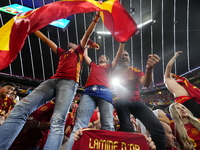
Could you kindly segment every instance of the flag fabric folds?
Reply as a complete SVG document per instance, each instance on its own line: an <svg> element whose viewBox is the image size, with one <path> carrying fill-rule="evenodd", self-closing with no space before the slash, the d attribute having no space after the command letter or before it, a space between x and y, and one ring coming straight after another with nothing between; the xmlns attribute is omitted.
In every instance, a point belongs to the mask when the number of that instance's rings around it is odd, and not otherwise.
<svg viewBox="0 0 200 150"><path fill-rule="evenodd" d="M101 15L103 22L106 27L111 33L114 38L119 42L125 42L132 37L135 33L137 29L137 25L132 18L125 9L120 3L119 0L109 0L104 2L100 4L100 3L94 0L62 0L64 1L59 1L48 4L41 7L35 10L32 10L25 13L21 13L17 15L8 22L2 27L0 29L0 70L6 68L10 63L14 61L23 46L27 36L35 31L44 27L53 21L63 18L65 18L71 15L79 13L87 13L97 11L101 11Z"/></svg>
<svg viewBox="0 0 200 150"><path fill-rule="evenodd" d="M190 94L190 98L191 98L195 101L200 104L200 89L193 85L185 78L178 75L173 74L175 75L174 76L177 82L178 83L184 87L188 92Z"/></svg>

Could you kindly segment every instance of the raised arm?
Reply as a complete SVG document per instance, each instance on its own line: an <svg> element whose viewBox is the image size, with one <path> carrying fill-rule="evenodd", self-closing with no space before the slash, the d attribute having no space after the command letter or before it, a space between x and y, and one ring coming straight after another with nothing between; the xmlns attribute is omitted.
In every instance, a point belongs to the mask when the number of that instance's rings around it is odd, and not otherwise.
<svg viewBox="0 0 200 150"><path fill-rule="evenodd" d="M53 52L57 54L57 45L52 41L46 37L43 33L38 30L34 32L36 36L37 36L51 48Z"/></svg>
<svg viewBox="0 0 200 150"><path fill-rule="evenodd" d="M149 57L147 62L145 76L140 77L139 80L140 84L146 87L149 87L151 84L153 80L153 70L156 64L160 61L160 57L158 55L154 54L152 55L147 56Z"/></svg>
<svg viewBox="0 0 200 150"><path fill-rule="evenodd" d="M166 79L167 78L171 78L170 74L171 74L172 67L176 59L179 55L179 54L184 52L181 51L177 51L179 52L176 52L174 56L171 58L166 67L165 75L164 78Z"/></svg>
<svg viewBox="0 0 200 150"><path fill-rule="evenodd" d="M114 60L113 60L111 64L112 64L112 67L113 69L116 68L116 67L119 62L121 58L122 52L123 52L125 43L120 43L118 51Z"/></svg>
<svg viewBox="0 0 200 150"><path fill-rule="evenodd" d="M85 33L81 41L81 47L84 48L85 48L86 45L93 31L96 26L96 25L99 20L100 16L100 12L97 12L97 13L94 19Z"/></svg>
<svg viewBox="0 0 200 150"><path fill-rule="evenodd" d="M88 55L88 49L86 47L86 51L85 49L83 56L88 66L89 64L90 66L91 61L92 61L90 57Z"/></svg>

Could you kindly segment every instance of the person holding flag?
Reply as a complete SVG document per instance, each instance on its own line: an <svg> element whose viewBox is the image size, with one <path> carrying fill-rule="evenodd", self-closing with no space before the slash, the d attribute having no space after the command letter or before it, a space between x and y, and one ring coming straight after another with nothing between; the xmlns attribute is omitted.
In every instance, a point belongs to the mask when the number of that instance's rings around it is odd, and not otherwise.
<svg viewBox="0 0 200 150"><path fill-rule="evenodd" d="M181 77L172 73L171 74L172 67L177 57L182 53L184 52L180 51L179 51L175 53L175 54L170 60L167 65L166 68L164 79L165 84L168 90L174 95L176 104L177 103L180 103L190 110L195 117L200 118L200 90L193 85L189 83L187 79L183 77Z"/></svg>
<svg viewBox="0 0 200 150"><path fill-rule="evenodd" d="M55 106L51 121L50 129L50 133L43 150L58 150L60 147L62 142L64 131L64 127L68 110L76 92L77 87L79 82L79 74L82 62L83 56L84 51L88 41L100 17L100 13L98 12L87 30L82 38L79 46L73 43L69 43L68 48L69 50L67 51L56 46L56 44L39 31L36 31L35 34L44 42L60 57L57 70L54 76L39 85L36 89L23 99L19 101L11 112L9 116L6 120L2 125L0 129L0 146L1 150L7 150L13 142L22 129L29 115L38 108L43 105L49 101L54 97L56 97Z"/></svg>
<svg viewBox="0 0 200 150"><path fill-rule="evenodd" d="M74 142L73 137L76 130L79 130L79 128L84 128L88 127L88 125L96 107L97 105L99 108L100 115L101 129L103 130L107 130L114 131L113 120L113 102L112 93L110 88L110 84L109 75L113 72L121 58L121 55L123 51L125 43L121 43L120 42L118 51L115 58L114 59L110 64L109 62L109 58L105 55L101 55L99 58L99 65L98 65L92 61L88 54L87 49L84 53L84 58L87 64L90 68L90 72L81 98L77 112L77 120L70 136L69 142L67 148L67 150L71 150L72 147ZM96 125L94 121L92 125Z"/></svg>

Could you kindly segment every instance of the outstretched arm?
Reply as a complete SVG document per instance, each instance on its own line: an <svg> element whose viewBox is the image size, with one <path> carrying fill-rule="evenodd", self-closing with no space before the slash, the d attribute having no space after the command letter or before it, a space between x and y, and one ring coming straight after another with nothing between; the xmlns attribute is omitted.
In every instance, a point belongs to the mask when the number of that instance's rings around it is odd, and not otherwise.
<svg viewBox="0 0 200 150"><path fill-rule="evenodd" d="M85 33L81 41L81 47L84 48L85 48L86 45L93 31L96 26L96 25L99 20L100 16L100 12L97 12L97 13L94 19Z"/></svg>
<svg viewBox="0 0 200 150"><path fill-rule="evenodd" d="M120 43L118 51L114 60L113 60L111 64L112 64L112 67L113 69L116 68L116 67L119 62L121 58L122 52L123 52L125 43Z"/></svg>
<svg viewBox="0 0 200 150"><path fill-rule="evenodd" d="M84 52L83 56L88 66L89 64L90 66L91 61L92 61L90 57L88 55L88 48L86 48L86 50Z"/></svg>
<svg viewBox="0 0 200 150"><path fill-rule="evenodd" d="M179 54L184 52L181 51L179 51L175 53L175 55L171 58L166 67L165 75L164 78L167 79L165 78L169 78L172 76L170 76L172 68L173 65L176 59L179 55Z"/></svg>
<svg viewBox="0 0 200 150"><path fill-rule="evenodd" d="M36 36L37 36L50 47L53 51L53 52L57 54L57 45L52 41L46 37L43 33L38 30L34 32Z"/></svg>
<svg viewBox="0 0 200 150"><path fill-rule="evenodd" d="M147 56L149 57L147 62L145 76L140 77L139 80L140 84L146 87L149 87L151 84L153 80L153 70L156 64L160 61L160 57L158 55L154 54L152 55Z"/></svg>

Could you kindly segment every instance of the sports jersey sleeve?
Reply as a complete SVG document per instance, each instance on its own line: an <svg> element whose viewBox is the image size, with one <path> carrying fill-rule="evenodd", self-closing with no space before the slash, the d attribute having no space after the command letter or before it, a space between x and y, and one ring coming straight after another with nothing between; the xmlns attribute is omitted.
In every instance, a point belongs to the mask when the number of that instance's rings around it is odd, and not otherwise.
<svg viewBox="0 0 200 150"><path fill-rule="evenodd" d="M77 50L79 54L83 54L84 52L84 50L81 46L80 44L77 48Z"/></svg>
<svg viewBox="0 0 200 150"><path fill-rule="evenodd" d="M134 71L134 76L138 79L142 76L144 76L144 74L140 69L136 68L132 68Z"/></svg>
<svg viewBox="0 0 200 150"><path fill-rule="evenodd" d="M91 62L89 66L90 69L96 64L92 61Z"/></svg>
<svg viewBox="0 0 200 150"><path fill-rule="evenodd" d="M57 47L57 55L60 56L62 55L64 51L67 51L59 47Z"/></svg>

